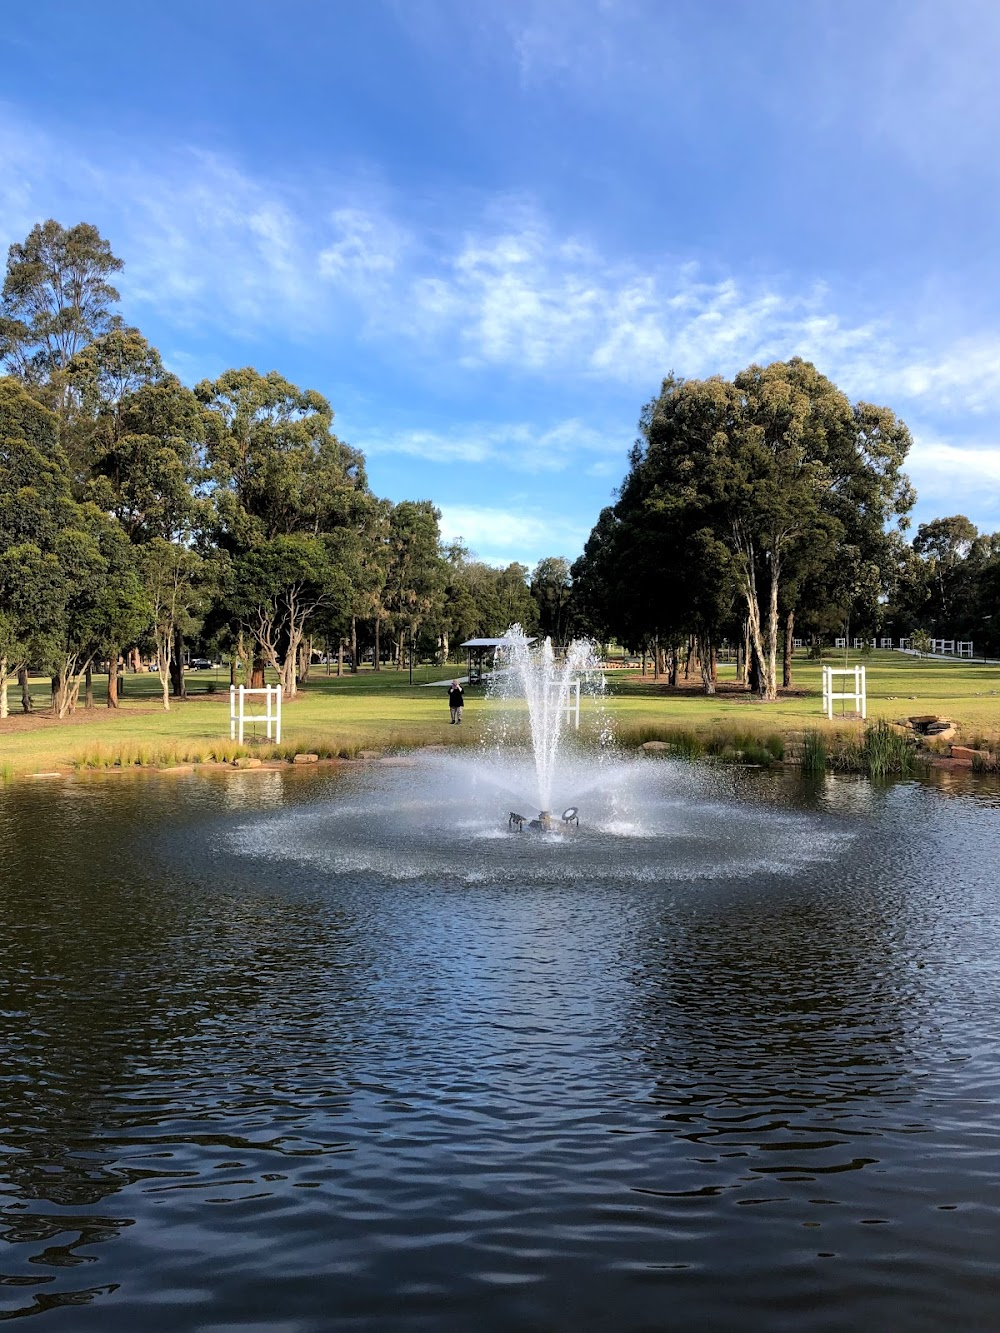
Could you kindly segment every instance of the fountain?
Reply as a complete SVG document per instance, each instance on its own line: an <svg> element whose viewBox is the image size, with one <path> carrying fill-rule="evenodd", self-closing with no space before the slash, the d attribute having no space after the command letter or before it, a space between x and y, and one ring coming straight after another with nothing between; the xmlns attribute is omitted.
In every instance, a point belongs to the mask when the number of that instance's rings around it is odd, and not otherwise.
<svg viewBox="0 0 1000 1333"><path fill-rule="evenodd" d="M512 723L521 702L526 707L531 750L537 785L536 800L539 816L531 821L512 811L508 825L520 830L526 825L546 832L567 831L578 826L577 807L571 806L558 820L553 814L553 791L559 756L570 716L579 729L581 692L598 697L604 692L604 678L591 640L574 640L560 658L548 637L538 648L517 623L509 628L497 650L496 666L488 687L488 699L501 706L492 727L487 730L487 745L500 757L510 748ZM604 725L600 738L606 743L609 735Z"/></svg>

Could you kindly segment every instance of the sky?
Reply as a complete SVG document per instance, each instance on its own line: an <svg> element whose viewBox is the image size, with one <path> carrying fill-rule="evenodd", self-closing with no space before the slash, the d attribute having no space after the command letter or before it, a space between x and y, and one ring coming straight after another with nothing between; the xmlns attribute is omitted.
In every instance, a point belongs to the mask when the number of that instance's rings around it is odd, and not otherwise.
<svg viewBox="0 0 1000 1333"><path fill-rule="evenodd" d="M393 499L432 499L442 512L442 532L495 564L576 555L624 475L640 412L668 372L699 378L798 354L811 360L852 398L888 405L908 423L915 441L907 469L920 495L913 524L962 511L985 531L1000 527L1000 90L1000 7L995 0L401 0L174 0L164 5L46 0L7 14L0 31L0 246L23 239L37 220L95 223L122 261L121 309L188 384L238 365L273 370L330 398L339 436L365 452L372 490Z"/></svg>

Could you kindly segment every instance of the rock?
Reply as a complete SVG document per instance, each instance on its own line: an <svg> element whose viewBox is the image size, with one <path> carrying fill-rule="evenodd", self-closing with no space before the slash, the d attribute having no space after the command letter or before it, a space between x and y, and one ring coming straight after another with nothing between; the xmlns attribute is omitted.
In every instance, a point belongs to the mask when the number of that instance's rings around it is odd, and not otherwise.
<svg viewBox="0 0 1000 1333"><path fill-rule="evenodd" d="M308 752L306 753L298 753L293 758L293 763L297 765L304 764L318 763L319 757L317 753Z"/></svg>
<svg viewBox="0 0 1000 1333"><path fill-rule="evenodd" d="M661 751L668 750L670 747L667 742L655 740L651 740L642 744L639 748L646 751Z"/></svg>
<svg viewBox="0 0 1000 1333"><path fill-rule="evenodd" d="M972 767L974 762L974 756L978 753L982 753L970 747L953 745L951 748L951 758L957 764L964 767ZM984 754L984 759L988 757Z"/></svg>
<svg viewBox="0 0 1000 1333"><path fill-rule="evenodd" d="M262 760L256 757L242 756L232 760L233 766L238 769L252 769L262 767Z"/></svg>
<svg viewBox="0 0 1000 1333"><path fill-rule="evenodd" d="M36 779L44 779L59 778L65 776L62 772L56 771L46 771L42 772L37 772L27 775L31 778Z"/></svg>
<svg viewBox="0 0 1000 1333"><path fill-rule="evenodd" d="M193 765L189 764L183 764L160 768L159 772L166 775L188 774L194 771Z"/></svg>

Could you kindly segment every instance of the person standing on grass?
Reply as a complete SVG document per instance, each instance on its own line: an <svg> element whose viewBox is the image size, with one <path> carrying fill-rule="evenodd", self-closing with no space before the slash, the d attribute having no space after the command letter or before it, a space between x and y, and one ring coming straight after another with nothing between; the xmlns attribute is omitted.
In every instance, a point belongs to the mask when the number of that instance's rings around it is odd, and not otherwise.
<svg viewBox="0 0 1000 1333"><path fill-rule="evenodd" d="M464 697L462 688L457 680L452 680L449 692L449 704L451 715L451 724L461 724L464 704Z"/></svg>

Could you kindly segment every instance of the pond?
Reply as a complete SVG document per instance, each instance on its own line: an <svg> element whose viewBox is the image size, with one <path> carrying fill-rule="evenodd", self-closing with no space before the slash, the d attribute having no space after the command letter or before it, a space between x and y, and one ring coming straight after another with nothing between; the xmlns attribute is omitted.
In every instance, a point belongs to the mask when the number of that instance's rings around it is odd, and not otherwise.
<svg viewBox="0 0 1000 1333"><path fill-rule="evenodd" d="M985 1329L1000 1326L997 1262L1000 1124L1000 884L1000 807L994 786L804 779L652 759L631 764L613 799L583 792L579 834L508 833L504 785L467 762L425 758L411 764L17 784L0 794L0 1320L32 1315L55 1330L312 1333L322 1330L691 1329Z"/></svg>

